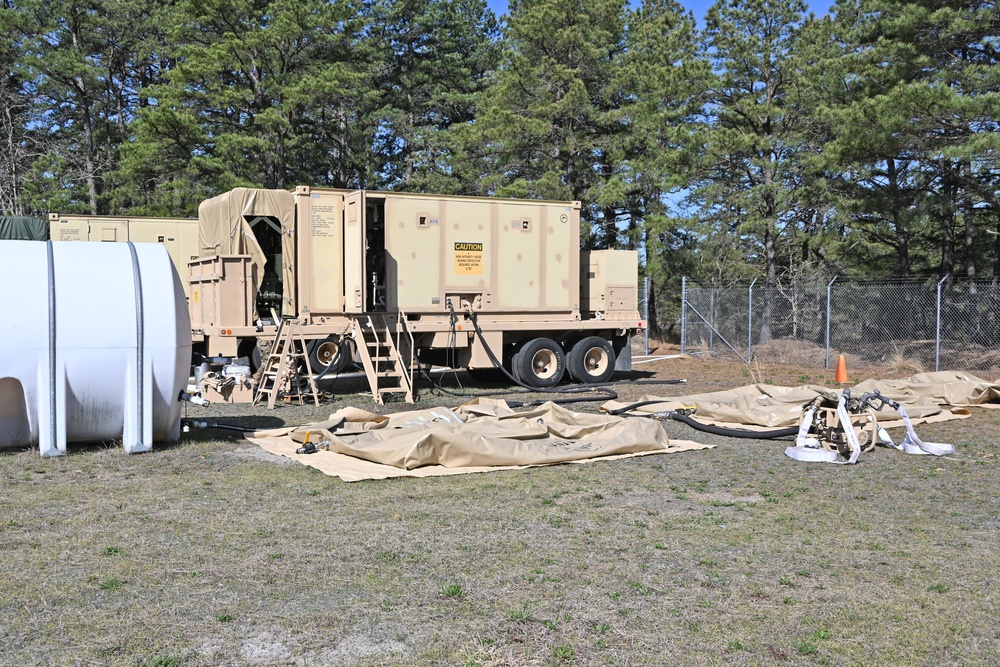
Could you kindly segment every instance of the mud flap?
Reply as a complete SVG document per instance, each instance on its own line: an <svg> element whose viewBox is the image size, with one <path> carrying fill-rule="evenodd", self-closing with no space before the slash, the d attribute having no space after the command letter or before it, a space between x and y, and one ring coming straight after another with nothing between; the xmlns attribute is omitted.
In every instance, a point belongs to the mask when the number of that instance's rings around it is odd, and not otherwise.
<svg viewBox="0 0 1000 667"><path fill-rule="evenodd" d="M615 371L632 371L631 337L627 335L613 337L612 344L615 354Z"/></svg>

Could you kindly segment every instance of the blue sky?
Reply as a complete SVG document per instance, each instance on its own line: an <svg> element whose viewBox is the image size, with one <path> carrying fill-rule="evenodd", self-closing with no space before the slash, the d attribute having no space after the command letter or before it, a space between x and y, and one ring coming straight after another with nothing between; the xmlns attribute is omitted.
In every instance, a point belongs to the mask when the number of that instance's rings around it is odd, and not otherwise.
<svg viewBox="0 0 1000 667"><path fill-rule="evenodd" d="M700 25L703 24L704 16L707 10L714 2L714 0L681 0L681 4L693 11ZM818 16L824 15L833 4L835 0L806 0L807 7ZM491 8L498 16L507 12L507 0L488 0L488 4Z"/></svg>

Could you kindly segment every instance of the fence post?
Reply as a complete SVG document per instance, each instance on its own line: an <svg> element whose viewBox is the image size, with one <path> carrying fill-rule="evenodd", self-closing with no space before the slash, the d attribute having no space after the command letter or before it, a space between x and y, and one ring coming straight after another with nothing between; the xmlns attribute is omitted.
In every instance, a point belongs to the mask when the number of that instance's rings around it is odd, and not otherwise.
<svg viewBox="0 0 1000 667"><path fill-rule="evenodd" d="M644 355L649 356L649 318L650 280L648 276L644 276L644 311L643 318L647 323L644 332Z"/></svg>
<svg viewBox="0 0 1000 667"><path fill-rule="evenodd" d="M940 371L940 355L941 333L941 313L942 291L942 287L945 281L949 278L950 274L946 274L937 284L937 301L936 324L936 335L935 366L935 371Z"/></svg>
<svg viewBox="0 0 1000 667"><path fill-rule="evenodd" d="M709 342L709 350L714 349L714 341L716 321L715 300L715 292L714 281L710 293L710 302L709 315L710 319Z"/></svg>
<svg viewBox="0 0 1000 667"><path fill-rule="evenodd" d="M752 290L757 278L754 278L748 289L748 354L747 356L748 360L752 360L752 320L753 322L752 313L753 301L752 294Z"/></svg>
<svg viewBox="0 0 1000 667"><path fill-rule="evenodd" d="M686 275L682 279L681 329L681 348L680 350L681 354L686 354L686 309L687 305L686 290Z"/></svg>
<svg viewBox="0 0 1000 667"><path fill-rule="evenodd" d="M826 336L825 340L826 352L825 368L830 369L830 358L831 348L830 341L831 319L831 296L832 286L837 279L837 276L833 276L835 277L828 283L827 288L826 326Z"/></svg>

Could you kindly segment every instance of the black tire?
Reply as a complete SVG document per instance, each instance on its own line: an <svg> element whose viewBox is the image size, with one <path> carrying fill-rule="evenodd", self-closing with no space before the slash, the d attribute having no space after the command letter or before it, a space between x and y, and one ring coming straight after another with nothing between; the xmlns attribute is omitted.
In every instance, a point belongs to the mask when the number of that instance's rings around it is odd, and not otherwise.
<svg viewBox="0 0 1000 667"><path fill-rule="evenodd" d="M343 370L351 359L350 348L340 336L332 335L324 339L310 341L307 346L309 353L309 361L311 370L314 375L325 372L332 373L338 373Z"/></svg>
<svg viewBox="0 0 1000 667"><path fill-rule="evenodd" d="M536 338L524 344L513 357L512 364L513 375L522 383L536 388L548 388L556 386L562 379L565 371L566 363L565 356L561 347L552 340L545 338Z"/></svg>
<svg viewBox="0 0 1000 667"><path fill-rule="evenodd" d="M613 348L610 342L598 336L590 336L578 341L571 348L567 356L567 370L575 382L587 384L596 384L606 382L614 372L615 366L615 356Z"/></svg>

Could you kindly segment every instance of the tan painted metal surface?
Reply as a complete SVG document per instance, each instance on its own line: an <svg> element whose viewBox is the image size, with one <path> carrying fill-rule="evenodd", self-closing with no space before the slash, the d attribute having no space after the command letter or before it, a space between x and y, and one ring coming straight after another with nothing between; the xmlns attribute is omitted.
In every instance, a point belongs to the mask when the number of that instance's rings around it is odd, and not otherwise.
<svg viewBox="0 0 1000 667"><path fill-rule="evenodd" d="M314 188L300 186L294 191L295 214L295 232L299 239L296 249L297 262L294 268L296 275L299 316L306 321L312 320L312 314L335 313L339 315L344 311L344 278L343 265L339 260L344 252L343 223L345 190Z"/></svg>
<svg viewBox="0 0 1000 667"><path fill-rule="evenodd" d="M193 260L188 265L191 290L189 301L192 328L206 330L217 328L236 328L252 326L253 301L256 293L256 285L259 281L254 274L259 268L248 255L221 255Z"/></svg>
<svg viewBox="0 0 1000 667"><path fill-rule="evenodd" d="M368 201L384 200L387 283L396 289L389 292L388 309L414 313L446 311L449 300L457 310L466 302L480 312L555 312L571 314L579 310L576 285L579 268L580 203L574 202L519 201L481 198L433 196L392 193L368 193Z"/></svg>
<svg viewBox="0 0 1000 667"><path fill-rule="evenodd" d="M49 213L50 239L57 241L121 242L158 243L165 246L181 280L186 295L191 296L187 278L187 262L199 256L198 235L198 220L193 218L159 218L143 217L95 216Z"/></svg>
<svg viewBox="0 0 1000 667"><path fill-rule="evenodd" d="M205 342L209 356L233 345L219 337L254 337L272 332L269 302L280 301L280 315L298 317L308 339L347 335L355 318L384 312L399 330L410 333L420 348L455 350L455 363L476 368L493 366L470 320L473 311L493 351L500 356L519 343L538 337L549 338L567 347L587 334L618 340L642 326L636 302L637 254L633 251L597 251L582 254L585 272L581 274L580 203L346 190L300 186L293 192L237 189L201 204L201 253L209 255L218 247L246 257L253 271L238 286L208 277L239 274L216 259L217 266L192 269L192 280L200 280L203 315L193 315L195 335ZM235 310L223 310L217 304L232 303ZM263 282L255 271L269 271ZM274 287L274 275L280 275L280 285Z"/></svg>
<svg viewBox="0 0 1000 667"><path fill-rule="evenodd" d="M638 255L637 251L620 250L601 250L581 253L581 263L585 270L580 275L581 310L591 315L633 317L637 311Z"/></svg>

